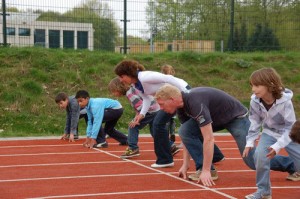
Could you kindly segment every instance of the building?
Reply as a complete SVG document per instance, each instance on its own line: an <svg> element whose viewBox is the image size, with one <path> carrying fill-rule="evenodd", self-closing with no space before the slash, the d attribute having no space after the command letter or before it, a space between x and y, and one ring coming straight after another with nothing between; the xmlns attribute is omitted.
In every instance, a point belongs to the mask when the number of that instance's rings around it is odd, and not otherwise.
<svg viewBox="0 0 300 199"><path fill-rule="evenodd" d="M6 27L7 43L11 46L18 46L22 47L29 46L42 46L48 48L63 48L82 49L86 49L93 50L93 27L91 23L58 22L42 21L36 21L40 14L30 13L20 13L8 12L6 18ZM3 18L1 15L0 20L0 43L3 43Z"/></svg>
<svg viewBox="0 0 300 199"><path fill-rule="evenodd" d="M209 40L173 40L173 42L154 42L153 51L153 52L158 53L169 51L174 52L191 51L204 53L211 52L215 52L215 41ZM128 45L128 49L127 52L132 54L137 53L150 53L151 51L151 46L149 45L140 45L134 44L136 45ZM115 48L115 52L118 52L123 53L123 47L121 46L116 46Z"/></svg>

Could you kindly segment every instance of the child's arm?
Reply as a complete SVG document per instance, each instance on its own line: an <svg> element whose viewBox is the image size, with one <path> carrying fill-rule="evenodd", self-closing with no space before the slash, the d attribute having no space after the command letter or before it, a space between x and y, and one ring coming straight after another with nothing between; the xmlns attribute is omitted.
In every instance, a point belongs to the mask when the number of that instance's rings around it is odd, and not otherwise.
<svg viewBox="0 0 300 199"><path fill-rule="evenodd" d="M76 99L75 98L70 101L70 136L69 141L74 142L74 135L76 135L78 133L77 130L79 120L80 112L80 108L78 103Z"/></svg>

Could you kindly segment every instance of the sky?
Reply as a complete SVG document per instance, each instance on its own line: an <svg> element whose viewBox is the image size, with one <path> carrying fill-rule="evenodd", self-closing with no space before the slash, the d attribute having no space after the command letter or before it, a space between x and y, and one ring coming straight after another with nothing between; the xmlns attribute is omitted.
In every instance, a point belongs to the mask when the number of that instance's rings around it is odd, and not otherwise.
<svg viewBox="0 0 300 199"><path fill-rule="evenodd" d="M147 5L148 0L127 0L127 20L131 20L127 24L127 34L129 35L141 37L146 38L150 38L149 33L145 33L149 29L147 23L146 25L145 9ZM21 10L26 10L31 9L35 10L38 9L47 11L49 10L63 13L82 3L85 0L6 0L6 7L16 7ZM123 32L123 21L122 23L124 12L124 0L98 0L102 3L107 3L114 14L114 19L118 24Z"/></svg>

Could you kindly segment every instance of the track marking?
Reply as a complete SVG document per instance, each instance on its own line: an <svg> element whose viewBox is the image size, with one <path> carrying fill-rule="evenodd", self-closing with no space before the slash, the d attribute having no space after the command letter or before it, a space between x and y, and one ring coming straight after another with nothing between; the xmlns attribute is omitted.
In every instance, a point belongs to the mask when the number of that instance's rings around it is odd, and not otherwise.
<svg viewBox="0 0 300 199"><path fill-rule="evenodd" d="M155 193L166 193L185 192L198 192L207 191L209 190L201 189L181 189L179 190L159 190L143 191L123 192L114 192L102 193L86 194L66 195L48 196L44 197L40 197L28 198L31 199L45 199L60 198L64 198L83 197L102 196L118 195L122 196L120 195L135 194ZM256 190L258 188L256 187L234 187L230 188L217 188L214 190L236 190L247 189L252 190L252 189ZM293 187L287 186L289 187L272 187L272 189L299 189L300 187L300 186Z"/></svg>
<svg viewBox="0 0 300 199"><path fill-rule="evenodd" d="M235 199L236 198L229 195L218 191L208 187L202 186L204 185L196 184L194 183L183 179L183 178L178 177L168 173L150 167L142 164L135 161L133 161L128 159L124 159L124 161L130 162L132 163L148 169L160 173L164 174L172 178L174 178L181 181L198 187L207 190L209 190L215 193L219 194L223 196L231 199ZM93 149L104 153L105 153L110 156L120 158L120 157L111 153L95 148Z"/></svg>
<svg viewBox="0 0 300 199"><path fill-rule="evenodd" d="M120 177L120 174L110 174L106 175L94 175L76 176L69 176L57 177L33 178L16 179L0 180L0 183L9 182L15 182L30 181L34 181L49 180L66 179L70 179L87 178L99 178L116 177ZM132 174L122 174L122 176L135 176L152 175L163 175L159 173L134 173Z"/></svg>

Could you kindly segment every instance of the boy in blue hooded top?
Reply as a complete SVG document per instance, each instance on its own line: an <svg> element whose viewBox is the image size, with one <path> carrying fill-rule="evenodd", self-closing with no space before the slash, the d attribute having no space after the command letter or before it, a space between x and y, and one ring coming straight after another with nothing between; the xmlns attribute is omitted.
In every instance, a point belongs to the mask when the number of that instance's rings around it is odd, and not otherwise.
<svg viewBox="0 0 300 199"><path fill-rule="evenodd" d="M107 98L90 98L89 94L86 90L81 90L76 93L75 99L77 99L78 103L81 108L86 108L88 117L88 121L86 133L87 135L86 141L84 142L84 146L90 148L96 147L97 148L104 148L108 147L105 136L107 134L112 138L116 140L122 145L127 145L127 136L114 128L117 122L123 113L123 109L121 104L116 100L111 99ZM105 123L104 129L102 129L102 123Z"/></svg>

